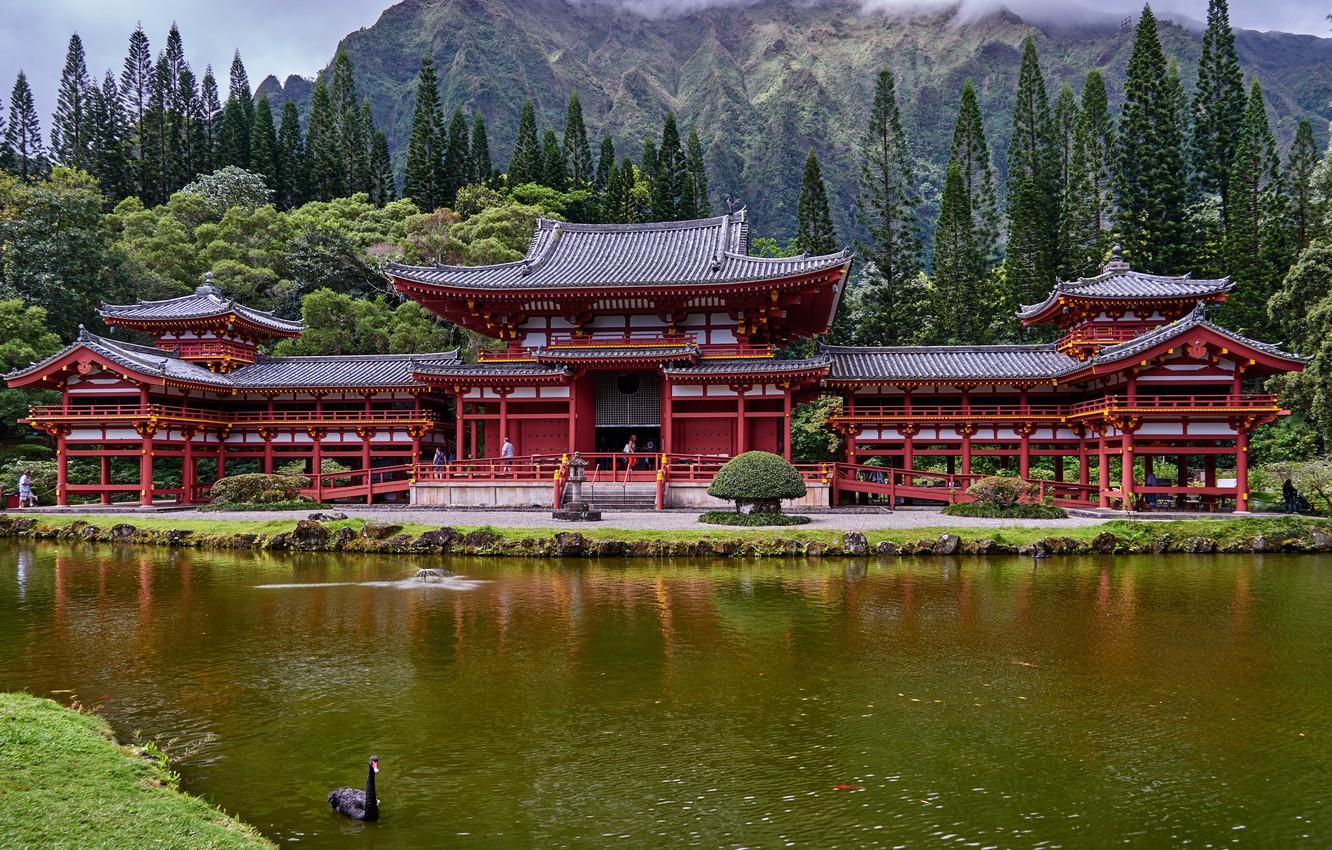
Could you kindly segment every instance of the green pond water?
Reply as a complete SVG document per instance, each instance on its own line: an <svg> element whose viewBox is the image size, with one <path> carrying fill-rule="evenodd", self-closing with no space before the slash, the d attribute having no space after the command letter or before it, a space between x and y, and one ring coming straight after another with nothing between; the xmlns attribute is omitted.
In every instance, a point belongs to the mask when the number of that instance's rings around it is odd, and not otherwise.
<svg viewBox="0 0 1332 850"><path fill-rule="evenodd" d="M1298 556L891 560L802 562L434 560L243 554L0 544L0 686L97 705L121 736L206 743L179 766L185 786L253 824L280 844L307 847L869 847L1332 846L1332 559ZM380 755L381 823L350 823L330 813L323 797L337 785L362 783L369 754ZM467 579L420 587L398 581L429 565L451 567Z"/></svg>

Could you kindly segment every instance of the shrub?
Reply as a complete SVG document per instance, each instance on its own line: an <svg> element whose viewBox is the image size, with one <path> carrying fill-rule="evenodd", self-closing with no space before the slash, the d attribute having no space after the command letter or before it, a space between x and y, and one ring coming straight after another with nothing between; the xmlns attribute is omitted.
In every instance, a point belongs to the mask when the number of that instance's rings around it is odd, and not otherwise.
<svg viewBox="0 0 1332 850"><path fill-rule="evenodd" d="M308 510L322 507L321 503L309 498L298 498L294 500L259 503L223 503L213 502L200 507L199 511L246 511L250 510L273 511L298 510Z"/></svg>
<svg viewBox="0 0 1332 850"><path fill-rule="evenodd" d="M811 520L808 516L791 515L779 513L739 513L728 511L710 511L699 515L699 521L710 524L734 526L775 526L808 524Z"/></svg>
<svg viewBox="0 0 1332 850"><path fill-rule="evenodd" d="M1002 507L987 505L980 502L954 504L944 507L943 514L953 516L991 518L1054 519L1066 518L1067 514L1063 509L1049 505L1039 504L1018 504Z"/></svg>
<svg viewBox="0 0 1332 850"><path fill-rule="evenodd" d="M213 484L210 493L212 504L221 505L264 504L296 501L300 496L300 491L306 486L307 478L297 475L273 474L243 474L220 479Z"/></svg>
<svg viewBox="0 0 1332 850"><path fill-rule="evenodd" d="M803 497L807 493L804 481L798 470L781 456L761 451L749 451L732 458L718 471L707 491L711 496L736 502L738 512L748 506L751 513L781 514L781 500Z"/></svg>
<svg viewBox="0 0 1332 850"><path fill-rule="evenodd" d="M1013 507L1021 503L1030 503L1034 501L1037 490L1036 486L1028 483L1017 477L1001 476L991 476L981 479L969 487L967 491L979 504L992 508L1004 509Z"/></svg>

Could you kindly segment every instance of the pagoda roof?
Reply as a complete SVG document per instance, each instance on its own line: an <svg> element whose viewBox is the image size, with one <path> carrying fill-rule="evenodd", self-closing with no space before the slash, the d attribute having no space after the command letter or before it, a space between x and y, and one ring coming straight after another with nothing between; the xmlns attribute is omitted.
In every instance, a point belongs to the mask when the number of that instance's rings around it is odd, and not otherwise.
<svg viewBox="0 0 1332 850"><path fill-rule="evenodd" d="M102 304L98 312L108 324L125 324L161 326L186 325L191 322L218 319L234 316L259 328L283 336L297 336L303 331L302 322L279 318L271 312L251 308L224 297L219 289L207 280L188 295L170 299L151 301L140 301L133 304L119 305Z"/></svg>
<svg viewBox="0 0 1332 850"><path fill-rule="evenodd" d="M705 358L694 364L686 366L667 366L662 371L670 377L691 376L740 374L753 375L772 375L777 376L795 373L826 370L830 367L832 360L828 355L824 354L811 358L802 359L742 358Z"/></svg>
<svg viewBox="0 0 1332 850"><path fill-rule="evenodd" d="M464 290L554 290L676 286L722 285L807 275L834 269L849 262L851 255L847 249L831 255L766 258L749 256L747 214L744 209L731 214L697 220L634 224L578 224L539 219L525 258L519 261L483 266L414 266L389 263L386 270L391 276L427 285Z"/></svg>
<svg viewBox="0 0 1332 850"><path fill-rule="evenodd" d="M345 389L411 387L418 385L411 375L419 368L439 367L459 362L457 351L423 354L379 355L339 355L296 357L262 357L255 363L224 374L215 373L205 367L183 359L174 352L97 336L81 328L76 340L51 356L4 376L8 381L40 373L78 349L84 349L120 367L146 377L228 391L290 389Z"/></svg>
<svg viewBox="0 0 1332 850"><path fill-rule="evenodd" d="M1168 276L1148 274L1134 270L1118 255L1117 251L1100 274L1094 277L1058 282L1047 298L1036 304L1021 306L1017 314L1020 319L1029 322L1049 315L1062 299L1070 298L1112 302L1212 300L1230 292L1237 285L1230 278L1208 279L1194 279L1190 275Z"/></svg>
<svg viewBox="0 0 1332 850"><path fill-rule="evenodd" d="M677 345L606 347L589 347L585 348L568 346L535 348L530 355L540 362L562 363L621 362L662 362L695 360L699 355L699 347L691 341Z"/></svg>
<svg viewBox="0 0 1332 850"><path fill-rule="evenodd" d="M1303 366L1310 358L1282 350L1278 345L1254 340L1209 321L1200 305L1194 308L1189 314L1175 321L1158 327L1125 342L1103 348L1095 358L1088 362L1093 364L1112 363L1136 356L1191 330L1203 328L1234 343L1237 347L1250 349L1268 356Z"/></svg>
<svg viewBox="0 0 1332 850"><path fill-rule="evenodd" d="M823 350L831 359L831 370L828 380L866 383L923 380L1046 380L1078 364L1076 360L1058 351L1053 344L1045 345L905 346L870 347L856 346L825 346Z"/></svg>

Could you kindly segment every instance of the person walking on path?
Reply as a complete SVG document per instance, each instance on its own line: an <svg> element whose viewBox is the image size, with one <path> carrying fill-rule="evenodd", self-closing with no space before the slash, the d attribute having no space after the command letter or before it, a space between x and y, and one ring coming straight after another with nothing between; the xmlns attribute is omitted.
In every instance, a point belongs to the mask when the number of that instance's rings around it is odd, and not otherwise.
<svg viewBox="0 0 1332 850"><path fill-rule="evenodd" d="M512 465L515 454L515 448L509 437L505 435L501 449L501 455L504 460L505 465Z"/></svg>
<svg viewBox="0 0 1332 850"><path fill-rule="evenodd" d="M1299 494L1291 479L1288 477L1283 481L1282 490L1286 513L1293 514L1298 512L1298 500Z"/></svg>
<svg viewBox="0 0 1332 850"><path fill-rule="evenodd" d="M24 470L19 477L17 484L18 484L19 505L21 508L36 507L36 501L32 489L32 478L29 470Z"/></svg>

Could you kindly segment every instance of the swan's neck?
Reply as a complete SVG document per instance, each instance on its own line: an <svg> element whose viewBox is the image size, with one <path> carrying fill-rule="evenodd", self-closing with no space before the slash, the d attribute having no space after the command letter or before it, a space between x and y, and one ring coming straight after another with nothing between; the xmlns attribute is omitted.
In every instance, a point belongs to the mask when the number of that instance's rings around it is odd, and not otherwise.
<svg viewBox="0 0 1332 850"><path fill-rule="evenodd" d="M375 772L372 765L367 768L367 776L365 788L365 810L368 815L378 815L378 810L375 781Z"/></svg>

